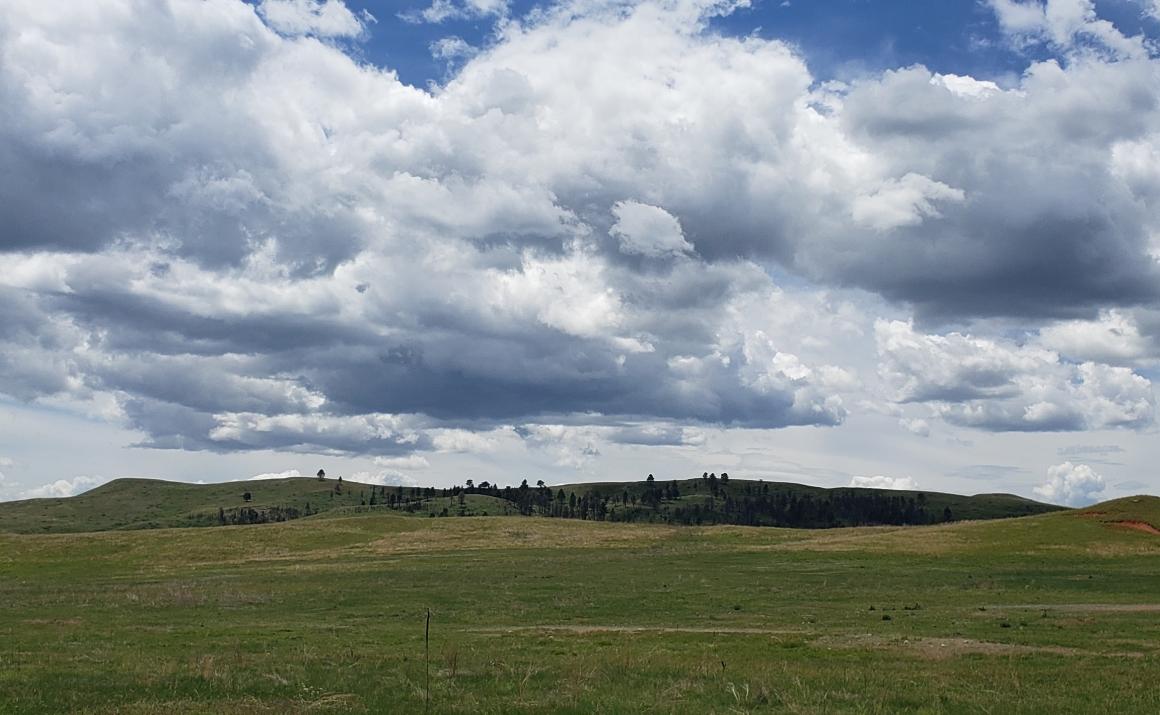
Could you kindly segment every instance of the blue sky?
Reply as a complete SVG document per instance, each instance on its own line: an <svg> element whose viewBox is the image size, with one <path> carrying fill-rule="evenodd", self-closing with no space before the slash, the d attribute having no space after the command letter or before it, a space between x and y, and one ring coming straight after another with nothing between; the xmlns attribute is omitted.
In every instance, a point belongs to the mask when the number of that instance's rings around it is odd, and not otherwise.
<svg viewBox="0 0 1160 715"><path fill-rule="evenodd" d="M500 0L255 0L92 0L81 6L14 0L0 5L0 162L0 499L66 495L124 475L200 481L326 472L379 483L559 482L691 476L707 471L832 486L867 484L972 493L1006 491L1071 505L1160 487L1155 385L1160 366L1160 10L1157 0L988 0L930 3L832 1L578 0L538 5Z"/></svg>
<svg viewBox="0 0 1160 715"><path fill-rule="evenodd" d="M841 79L919 63L933 70L1009 82L1032 62L1052 55L1040 45L1015 49L1005 42L994 13L986 4L977 0L952 0L945 2L912 2L897 0L754 0L753 4L711 21L714 30L732 36L754 35L787 41L800 48L818 79ZM368 12L376 18L355 50L369 62L396 70L404 81L420 86L447 80L447 63L431 56L430 45L443 37L458 36L474 47L484 47L495 40L495 16L455 17L437 23L405 21L400 16L412 17L431 5L420 1L376 2L353 0L346 5L357 13ZM1100 16L1112 22L1126 34L1155 34L1160 27L1135 0L1104 0L1095 4ZM512 1L507 17L520 19L543 2Z"/></svg>

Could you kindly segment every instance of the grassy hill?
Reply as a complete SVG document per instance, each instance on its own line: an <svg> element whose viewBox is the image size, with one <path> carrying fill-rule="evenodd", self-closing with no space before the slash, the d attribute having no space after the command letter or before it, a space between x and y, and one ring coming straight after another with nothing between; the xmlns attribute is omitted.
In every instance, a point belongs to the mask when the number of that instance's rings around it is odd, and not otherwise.
<svg viewBox="0 0 1160 715"><path fill-rule="evenodd" d="M1160 712L1160 534L1160 498L1135 496L1083 509L1012 519L919 526L804 530L726 526L686 527L500 516L486 519L416 518L387 510L342 517L344 508L285 523L202 529L163 529L74 534L0 534L0 713L437 713L1021 713ZM430 645L423 639L430 608Z"/></svg>
<svg viewBox="0 0 1160 715"><path fill-rule="evenodd" d="M952 520L1001 518L1047 512L1060 508L1007 494L961 495L848 488L828 489L795 484L740 480L713 483L700 479L657 482L572 484L526 491L512 490L466 493L462 505L456 495L442 496L443 490L385 487L345 481L339 491L336 479L289 478L199 485L157 480L119 479L74 497L0 503L0 531L23 533L51 533L221 525L252 521L276 521L313 515L341 516L384 509L389 497L405 498L405 513L423 516L487 516L529 514L581 517L580 506L591 506L583 516L599 520L660 522L695 524L736 523L756 525L822 527L883 523L928 523ZM743 512L747 504L761 500L781 512ZM912 517L901 521L887 518L910 508ZM874 515L872 508L884 504L894 511ZM649 499L664 489L668 496ZM853 518L869 509L867 518Z"/></svg>
<svg viewBox="0 0 1160 715"><path fill-rule="evenodd" d="M31 533L92 531L212 525L218 523L219 510L234 512L246 508L264 510L272 507L314 512L359 505L367 498L368 484L344 484L341 494L334 492L337 481L300 478L233 482L203 485L144 479L118 479L77 496L64 498L35 499L0 503L0 531ZM248 491L252 501L246 501L242 496Z"/></svg>
<svg viewBox="0 0 1160 715"><path fill-rule="evenodd" d="M588 495L609 500L610 510L621 514L623 520L690 522L691 508L697 507L697 523L737 523L753 525L824 527L862 525L878 523L933 523L948 521L1006 518L1056 511L1063 508L1008 494L983 494L968 496L936 492L855 488L824 488L792 483L731 479L723 481L694 478L685 480L625 483L603 482L565 485L551 488L554 492L563 491L566 497ZM745 505L759 501L787 506L795 502L805 505L793 519L787 509L752 509L746 518ZM665 498L653 507L647 498L649 490L680 494L676 499ZM895 521L885 518L896 513L904 513L908 507L916 510L912 518ZM886 506L888 513L868 514L868 518L859 519L860 512L872 512L876 506ZM727 500L736 502L733 513L725 513ZM635 511L637 519L623 519Z"/></svg>

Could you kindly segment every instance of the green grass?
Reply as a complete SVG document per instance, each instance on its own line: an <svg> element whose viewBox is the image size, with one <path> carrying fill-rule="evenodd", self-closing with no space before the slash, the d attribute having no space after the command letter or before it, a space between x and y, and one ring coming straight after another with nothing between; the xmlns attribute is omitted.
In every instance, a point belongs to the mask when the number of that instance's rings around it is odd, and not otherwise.
<svg viewBox="0 0 1160 715"><path fill-rule="evenodd" d="M369 499L371 485L344 482L341 494L333 493L338 481L301 478L284 479L232 482L212 484L194 484L145 479L118 479L75 497L26 500L0 503L0 530L22 533L52 533L192 526L216 524L219 509L290 507L323 511L332 509L357 506ZM242 494L251 492L251 502L245 502Z"/></svg>
<svg viewBox="0 0 1160 715"><path fill-rule="evenodd" d="M1160 524L1160 499L1139 496L1086 509L1017 519L920 527L883 527L814 531L726 526L694 528L514 517L430 519L378 512L257 526L64 534L0 534L0 713L422 712L424 708L424 616L431 608L431 712L442 713L848 713L1017 713L1160 712L1160 537L1119 523Z"/></svg>

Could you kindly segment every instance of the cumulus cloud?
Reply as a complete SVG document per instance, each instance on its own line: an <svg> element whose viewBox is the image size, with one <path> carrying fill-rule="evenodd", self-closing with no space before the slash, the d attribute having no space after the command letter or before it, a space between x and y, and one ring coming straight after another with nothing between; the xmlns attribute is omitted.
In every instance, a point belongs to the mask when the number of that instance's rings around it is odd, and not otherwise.
<svg viewBox="0 0 1160 715"><path fill-rule="evenodd" d="M1160 148L1160 111L1153 60L1138 55L1035 62L1011 87L915 67L868 76L848 84L820 83L795 48L773 39L725 36L709 22L744 3L697 0L563 3L501 23L492 42L461 62L443 85L420 90L349 55L335 38L356 36L368 23L336 0L197 0L129 9L125 0L93 0L80 15L28 0L0 6L0 222L6 227L0 260L0 393L25 401L70 400L105 404L153 447L218 450L278 449L398 457L422 451L484 451L504 426L584 422L615 443L687 445L704 426L840 425L867 377L849 364L869 321L829 291L862 288L934 321L986 316L1081 321L1156 304L1160 177L1144 157ZM900 401L928 403L948 420L1000 430L1144 425L1152 414L1148 381L1061 327L1039 349L917 336L884 351L885 377ZM418 10L425 21L511 15L506 1L439 1ZM1140 341L1158 333L1138 317Z"/></svg>
<svg viewBox="0 0 1160 715"><path fill-rule="evenodd" d="M420 10L416 9L402 13L400 17L409 22L441 23L448 20L475 18L490 16L503 16L507 14L511 0L432 0L430 6Z"/></svg>
<svg viewBox="0 0 1160 715"><path fill-rule="evenodd" d="M926 217L937 218L943 217L936 206L938 202L962 202L965 198L964 192L920 175L909 173L899 179L887 179L871 193L856 197L852 206L852 215L855 222L881 232L902 227L921 225Z"/></svg>
<svg viewBox="0 0 1160 715"><path fill-rule="evenodd" d="M434 41L429 48L433 57L450 62L467 59L477 54L478 50L458 36L447 36Z"/></svg>
<svg viewBox="0 0 1160 715"><path fill-rule="evenodd" d="M1019 44L1044 41L1064 50L1091 49L1091 45L1115 56L1146 56L1147 50L1142 37L1127 37L1111 23L1098 17L1094 0L988 0L996 15L1002 29Z"/></svg>
<svg viewBox="0 0 1160 715"><path fill-rule="evenodd" d="M519 431L528 445L534 449L540 450L550 455L556 466L580 469L587 466L602 455L599 448L600 436L597 429L585 427L575 427L567 425L537 424L521 427Z"/></svg>
<svg viewBox="0 0 1160 715"><path fill-rule="evenodd" d="M270 480L292 478L299 478L303 476L298 469L291 469L282 472L270 473L262 473L249 477L249 480L256 481Z"/></svg>
<svg viewBox="0 0 1160 715"><path fill-rule="evenodd" d="M1090 362L1075 364L1062 361L1057 353L1040 347L974 337L956 332L941 336L917 332L912 324L897 321L879 321L876 325L880 376L891 391L892 400L903 403L926 403L948 422L995 431L1062 431L1116 427L1140 428L1152 423L1154 412L1152 382L1128 369Z"/></svg>
<svg viewBox="0 0 1160 715"><path fill-rule="evenodd" d="M685 239L678 220L663 209L634 201L620 201L613 205L612 210L616 220L610 230L611 234L619 239L620 250L627 254L637 254L649 257L658 257L692 252L693 248Z"/></svg>
<svg viewBox="0 0 1160 715"><path fill-rule="evenodd" d="M364 21L369 20L373 21L373 17L364 12L362 17L357 16L340 0L262 0L258 7L258 11L269 26L281 33L289 35L302 35L309 34L321 37L352 37L360 35L364 30Z"/></svg>
<svg viewBox="0 0 1160 715"><path fill-rule="evenodd" d="M376 472L362 471L355 472L350 477L350 481L383 486L420 486L419 481L400 471L392 469L385 469Z"/></svg>
<svg viewBox="0 0 1160 715"><path fill-rule="evenodd" d="M86 491L110 481L108 478L97 476L82 476L71 479L59 479L44 485L23 491L21 497L26 499L39 498L60 498L73 496Z"/></svg>
<svg viewBox="0 0 1160 715"><path fill-rule="evenodd" d="M1099 494L1105 490L1105 479L1086 464L1075 464L1068 461L1048 468L1048 479L1034 488L1035 494L1047 502L1070 506L1084 506L1097 500Z"/></svg>
<svg viewBox="0 0 1160 715"><path fill-rule="evenodd" d="M1132 313L1112 309L1102 312L1097 320L1083 320L1063 321L1047 326L1040 331L1040 342L1045 346L1071 359L1125 365L1148 365L1160 360L1160 335L1142 334L1136 318Z"/></svg>
<svg viewBox="0 0 1160 715"><path fill-rule="evenodd" d="M264 415L253 413L226 413L213 416L217 424L209 430L208 439L223 449L272 448L294 451L321 452L359 452L363 451L408 452L428 446L430 441L424 434L407 426L409 419L403 416L378 414L345 416L324 414L320 415Z"/></svg>
<svg viewBox="0 0 1160 715"><path fill-rule="evenodd" d="M852 487L867 488L901 490L918 490L918 483L913 479L909 477L904 477L898 478L878 475L876 476L853 476L848 486Z"/></svg>

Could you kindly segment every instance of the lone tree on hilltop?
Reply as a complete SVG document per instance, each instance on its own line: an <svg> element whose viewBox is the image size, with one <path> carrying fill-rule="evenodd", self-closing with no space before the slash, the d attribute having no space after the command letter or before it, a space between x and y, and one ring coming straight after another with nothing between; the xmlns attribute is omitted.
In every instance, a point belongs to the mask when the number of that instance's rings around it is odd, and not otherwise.
<svg viewBox="0 0 1160 715"><path fill-rule="evenodd" d="M319 481L323 481L325 478L326 474L324 469L319 469L316 475Z"/></svg>
<svg viewBox="0 0 1160 715"><path fill-rule="evenodd" d="M242 496L243 496L243 500L246 502L250 502L252 499L252 495L250 491L245 491Z"/></svg>

